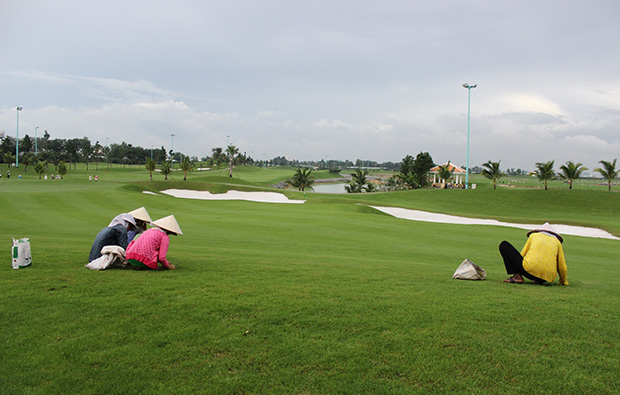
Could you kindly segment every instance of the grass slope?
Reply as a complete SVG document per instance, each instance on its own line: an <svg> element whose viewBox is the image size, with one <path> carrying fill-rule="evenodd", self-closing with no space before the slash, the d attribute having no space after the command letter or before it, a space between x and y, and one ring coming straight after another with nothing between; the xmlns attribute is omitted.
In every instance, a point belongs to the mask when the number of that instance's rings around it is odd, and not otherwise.
<svg viewBox="0 0 620 395"><path fill-rule="evenodd" d="M430 190L351 196L307 194L305 205L283 205L232 201L200 201L142 194L141 190L188 186L220 193L228 189L257 189L293 174L287 170L258 169L224 181L219 174L193 173L186 184L176 172L170 182L148 182L145 170L114 168L90 184L85 171L72 172L62 181L40 181L33 177L0 181L0 250L7 251L5 264L0 267L0 318L5 325L0 336L0 392L5 393L403 393L477 392L482 393L616 393L620 391L618 294L620 242L567 236L564 245L568 263L570 287L502 284L505 275L497 247L504 238L519 247L526 241L523 230L499 227L434 224L395 219L356 203L410 207L446 213L540 222L550 220L607 227L618 235L613 219L618 210L617 194L595 191L488 189L465 191ZM186 235L172 238L168 258L179 265L178 271L139 272L130 270L89 271L83 267L95 234L116 214L145 205L154 219L174 213ZM34 266L12 271L8 259L11 237L31 237ZM489 272L487 282L452 281L452 273L465 257L473 260ZM288 191L290 197L303 199L303 193Z"/></svg>

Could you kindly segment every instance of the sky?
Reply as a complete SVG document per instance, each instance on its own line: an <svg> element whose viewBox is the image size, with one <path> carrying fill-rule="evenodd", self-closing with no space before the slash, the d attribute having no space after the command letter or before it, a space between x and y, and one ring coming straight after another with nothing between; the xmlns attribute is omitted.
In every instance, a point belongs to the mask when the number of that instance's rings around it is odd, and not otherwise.
<svg viewBox="0 0 620 395"><path fill-rule="evenodd" d="M208 156L213 148L230 144L257 160L283 156L302 161L339 159L399 162L406 156L428 151L436 163L466 164L468 140L470 166L501 160L501 168L535 169L535 163L554 160L556 172L567 161L578 162L591 169L620 156L620 2L616 0L526 0L503 2L486 0L406 1L293 0L229 1L193 0L92 0L18 1L0 0L0 133L33 136L47 130L52 138L88 138L93 142L126 143L149 148L165 147L192 156ZM470 125L468 138L468 91L462 84L478 85L471 92ZM23 107L17 124L17 106Z"/></svg>

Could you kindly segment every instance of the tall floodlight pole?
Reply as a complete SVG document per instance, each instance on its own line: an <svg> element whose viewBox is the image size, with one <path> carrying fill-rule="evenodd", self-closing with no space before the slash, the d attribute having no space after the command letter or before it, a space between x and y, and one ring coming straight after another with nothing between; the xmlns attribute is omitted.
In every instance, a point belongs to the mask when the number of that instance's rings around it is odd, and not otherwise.
<svg viewBox="0 0 620 395"><path fill-rule="evenodd" d="M19 106L17 107L16 108L17 116L16 135L16 157L15 168L19 167L19 112L23 110L23 107Z"/></svg>
<svg viewBox="0 0 620 395"><path fill-rule="evenodd" d="M465 188L469 190L469 183L468 181L470 169L469 162L470 140L470 113L471 93L471 89L476 88L478 85L469 85L467 82L461 85L468 90L468 112L467 135L467 143L466 166L466 175Z"/></svg>
<svg viewBox="0 0 620 395"><path fill-rule="evenodd" d="M39 126L35 127L35 157L38 153L37 138L37 131L39 127L37 127Z"/></svg>

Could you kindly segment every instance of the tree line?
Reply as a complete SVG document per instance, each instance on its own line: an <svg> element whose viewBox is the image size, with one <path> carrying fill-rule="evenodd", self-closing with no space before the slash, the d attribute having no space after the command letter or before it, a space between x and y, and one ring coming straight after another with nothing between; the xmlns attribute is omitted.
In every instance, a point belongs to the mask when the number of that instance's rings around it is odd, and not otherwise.
<svg viewBox="0 0 620 395"><path fill-rule="evenodd" d="M569 184L569 189L572 189L573 182L581 177L584 171L589 170L580 163L575 163L571 161L567 161L564 165L560 166L560 171L556 173L554 170L554 160L545 162L537 162L535 171L529 174L536 176L538 180L544 183L545 190L548 190L548 182L557 178L561 179ZM616 169L617 158L612 161L607 161L603 160L599 161L600 167L595 168L594 171L598 172L608 185L608 190L611 191L611 185L613 180L619 177L620 170ZM492 180L495 189L500 178L507 175L501 171L500 166L501 160L497 162L489 161L483 164L482 176Z"/></svg>

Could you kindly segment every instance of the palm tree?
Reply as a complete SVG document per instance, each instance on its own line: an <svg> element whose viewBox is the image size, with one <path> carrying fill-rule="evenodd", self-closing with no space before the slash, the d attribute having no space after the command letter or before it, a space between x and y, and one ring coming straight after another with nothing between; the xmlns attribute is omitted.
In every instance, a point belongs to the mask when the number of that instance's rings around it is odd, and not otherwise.
<svg viewBox="0 0 620 395"><path fill-rule="evenodd" d="M452 178L453 173L450 169L450 163L449 161L446 165L442 165L438 166L438 175L441 180L444 180L444 189L447 188L447 185Z"/></svg>
<svg viewBox="0 0 620 395"><path fill-rule="evenodd" d="M39 179L41 179L43 174L46 172L47 168L47 163L43 161L39 161L35 164L34 168L35 172L39 175Z"/></svg>
<svg viewBox="0 0 620 395"><path fill-rule="evenodd" d="M598 162L603 165L603 168L599 168L593 169L600 173L604 179L606 179L608 183L608 190L611 191L611 183L613 179L618 178L618 174L620 173L620 170L616 170L616 163L617 159L614 159L613 162L609 162L602 160Z"/></svg>
<svg viewBox="0 0 620 395"><path fill-rule="evenodd" d="M5 153L4 157L4 161L8 166L9 169L11 166L15 161L15 156L9 153Z"/></svg>
<svg viewBox="0 0 620 395"><path fill-rule="evenodd" d="M534 172L539 180L544 181L546 191L548 188L547 184L549 180L554 180L554 170L553 172L554 161L549 161L545 163L541 162L536 163L537 170Z"/></svg>
<svg viewBox="0 0 620 395"><path fill-rule="evenodd" d="M165 180L167 181L168 180L168 176L171 172L172 170L171 163L167 161L164 161L160 166L161 173L165 176Z"/></svg>
<svg viewBox="0 0 620 395"><path fill-rule="evenodd" d="M191 161L190 160L189 156L185 156L182 162L181 163L181 168L184 172L184 179L182 180L186 181L187 173L188 171L192 171L193 167L193 165Z"/></svg>
<svg viewBox="0 0 620 395"><path fill-rule="evenodd" d="M498 162L493 162L489 160L489 161L483 164L484 169L483 169L481 174L485 177L492 180L493 182L494 189L496 189L496 185L498 180L505 175L500 169L501 160Z"/></svg>
<svg viewBox="0 0 620 395"><path fill-rule="evenodd" d="M571 161L567 161L566 164L560 167L561 172L558 173L559 177L565 180L568 180L569 184L569 189L572 189L573 181L580 178L583 171L588 169L580 163L575 164Z"/></svg>
<svg viewBox="0 0 620 395"><path fill-rule="evenodd" d="M57 166L57 170L61 177L61 179L64 179L64 176L67 172L67 167L64 161L60 161Z"/></svg>
<svg viewBox="0 0 620 395"><path fill-rule="evenodd" d="M229 177L233 177L233 169L235 154L236 156L239 152L238 148L230 144L227 148L226 153L228 157L229 161Z"/></svg>
<svg viewBox="0 0 620 395"><path fill-rule="evenodd" d="M314 182L314 176L311 175L312 169L308 168L297 168L293 177L289 180L289 184L301 191L305 191L308 187L309 189L313 190L312 186L311 186Z"/></svg>
<svg viewBox="0 0 620 395"><path fill-rule="evenodd" d="M345 190L349 193L360 193L364 191L371 192L375 190L375 185L369 182L366 177L368 174L367 170L356 169L354 174L352 175L352 179L349 183L345 185Z"/></svg>
<svg viewBox="0 0 620 395"><path fill-rule="evenodd" d="M154 172L156 168L156 164L154 160L150 158L147 158L146 161L146 168L149 172L150 176L150 180L154 179L152 177L153 170Z"/></svg>

